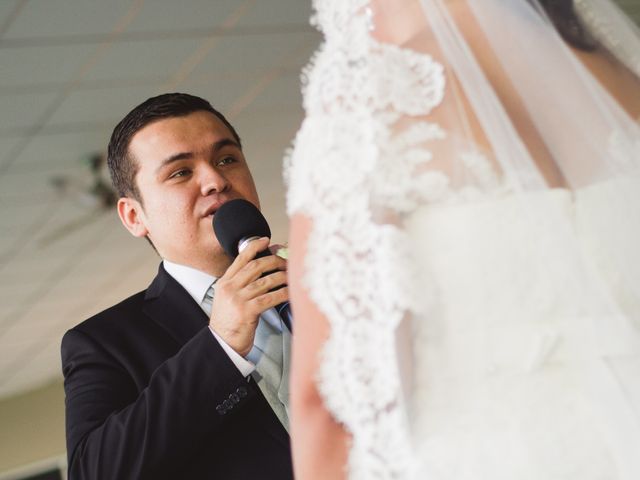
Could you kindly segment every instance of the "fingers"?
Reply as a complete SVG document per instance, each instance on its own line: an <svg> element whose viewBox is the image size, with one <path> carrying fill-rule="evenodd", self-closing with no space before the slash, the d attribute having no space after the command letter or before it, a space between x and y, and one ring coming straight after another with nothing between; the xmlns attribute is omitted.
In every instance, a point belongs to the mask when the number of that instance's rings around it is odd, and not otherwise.
<svg viewBox="0 0 640 480"><path fill-rule="evenodd" d="M287 285L287 273L284 271L276 271L274 272L259 278L248 284L246 288L248 295L250 298L267 293L271 290Z"/></svg>
<svg viewBox="0 0 640 480"><path fill-rule="evenodd" d="M238 288L242 288L259 279L262 275L276 271L287 271L287 261L281 258L271 255L269 256L253 260L248 263L238 271L234 277L234 283Z"/></svg>
<svg viewBox="0 0 640 480"><path fill-rule="evenodd" d="M226 272L224 276L231 277L233 276L248 263L256 257L257 253L268 248L269 244L269 237L262 237L260 238L249 242L246 247L236 258Z"/></svg>
<svg viewBox="0 0 640 480"><path fill-rule="evenodd" d="M256 254L267 249L269 240L267 237L249 242L246 248L238 256L224 274L221 280L232 283L234 287L239 289L245 287L266 273L268 273L279 270L286 271L287 267L287 261L279 256L271 255L259 258L255 258Z"/></svg>
<svg viewBox="0 0 640 480"><path fill-rule="evenodd" d="M289 291L288 287L283 287L278 289L264 294L256 297L249 302L256 311L261 313L268 309L280 304L289 300Z"/></svg>
<svg viewBox="0 0 640 480"><path fill-rule="evenodd" d="M243 356L247 354L252 346L259 315L264 311L288 300L287 273L287 261L273 254L260 258L255 258L257 254L269 247L269 238L264 237L250 242L234 261L217 283L210 319L210 324L221 338L237 352Z"/></svg>
<svg viewBox="0 0 640 480"><path fill-rule="evenodd" d="M259 258L254 258L258 253L269 248L269 238L265 237L249 242L246 247L237 257L218 282L217 291L225 290L231 295L246 302L254 300L258 297L266 294L287 284L287 261L279 256L271 255ZM269 294L263 302L269 303L274 296Z"/></svg>

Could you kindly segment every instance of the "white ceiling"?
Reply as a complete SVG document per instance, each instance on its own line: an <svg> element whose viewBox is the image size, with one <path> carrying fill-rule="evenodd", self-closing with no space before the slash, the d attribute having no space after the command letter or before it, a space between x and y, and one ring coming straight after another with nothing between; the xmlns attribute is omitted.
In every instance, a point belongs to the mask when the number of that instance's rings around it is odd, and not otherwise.
<svg viewBox="0 0 640 480"><path fill-rule="evenodd" d="M183 91L203 96L226 114L241 134L261 195L263 206L277 241L287 237L281 169L282 156L301 121L299 72L319 42L319 34L308 25L311 0L9 0L0 1L0 398L36 387L60 375L59 344L64 331L85 318L145 287L157 269L158 259L146 243L128 236L113 213L96 210L84 193L90 179L86 157L105 150L112 128L131 108L152 95L167 91ZM618 0L636 19L640 18L640 0ZM62 193L52 186L54 178L65 178L70 187Z"/></svg>
<svg viewBox="0 0 640 480"><path fill-rule="evenodd" d="M0 398L31 389L60 376L59 344L62 334L74 324L147 286L160 262L146 242L134 239L121 227L114 212L97 209L84 192L91 182L86 160L93 153L104 152L113 126L132 108L152 95L167 91L183 91L203 96L227 115L241 135L276 241L287 238L281 170L282 157L302 119L299 73L319 42L320 36L308 23L311 9L309 0L67 0L0 0ZM64 192L54 188L54 179L64 179L68 187Z"/></svg>

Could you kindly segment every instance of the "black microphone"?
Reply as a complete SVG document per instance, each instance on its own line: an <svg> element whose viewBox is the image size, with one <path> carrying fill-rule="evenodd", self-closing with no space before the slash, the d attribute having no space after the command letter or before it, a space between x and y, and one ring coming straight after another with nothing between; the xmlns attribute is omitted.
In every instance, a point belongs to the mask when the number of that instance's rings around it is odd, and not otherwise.
<svg viewBox="0 0 640 480"><path fill-rule="evenodd" d="M238 254L250 241L260 237L271 237L271 232L267 221L258 208L248 201L243 199L236 199L224 203L215 213L213 217L213 229L217 238L225 252L232 258L235 258ZM267 256L272 254L269 250L265 249L257 254L256 258Z"/></svg>
<svg viewBox="0 0 640 480"><path fill-rule="evenodd" d="M245 199L234 199L225 203L215 212L212 223L214 232L223 249L231 258L235 258L244 248L251 241L261 237L271 237L271 230L265 218L255 205ZM289 302L284 302L275 307L291 332L292 329ZM268 248L257 253L255 258L260 258L273 254ZM266 272L263 276L270 273Z"/></svg>
<svg viewBox="0 0 640 480"><path fill-rule="evenodd" d="M254 204L246 200L239 198L222 204L213 217L213 230L225 253L235 259L241 251L253 240L263 237L271 237L271 230L266 219ZM274 307L291 332L292 330L290 302L284 302ZM273 253L267 248L256 254L256 258L265 257ZM263 276L272 273L267 271Z"/></svg>

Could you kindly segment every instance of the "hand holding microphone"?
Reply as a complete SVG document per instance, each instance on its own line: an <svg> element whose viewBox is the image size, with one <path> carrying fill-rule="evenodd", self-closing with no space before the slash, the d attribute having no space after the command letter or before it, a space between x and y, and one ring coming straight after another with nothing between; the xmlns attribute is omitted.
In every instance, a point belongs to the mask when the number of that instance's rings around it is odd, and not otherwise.
<svg viewBox="0 0 640 480"><path fill-rule="evenodd" d="M238 199L225 203L214 215L213 226L217 237L223 248L234 260L223 276L217 281L210 321L210 325L227 344L242 356L246 356L252 348L260 314L266 310L288 301L287 274L287 261L269 252L269 242L270 230L266 221L257 208L247 201Z"/></svg>

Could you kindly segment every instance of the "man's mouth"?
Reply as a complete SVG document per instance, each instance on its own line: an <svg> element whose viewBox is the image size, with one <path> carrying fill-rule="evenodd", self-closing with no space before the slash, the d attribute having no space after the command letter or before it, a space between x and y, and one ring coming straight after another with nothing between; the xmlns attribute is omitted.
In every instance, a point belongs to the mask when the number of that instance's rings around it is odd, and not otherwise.
<svg viewBox="0 0 640 480"><path fill-rule="evenodd" d="M227 200L219 202L218 202L212 205L208 208L205 211L203 216L208 219L211 220L214 216L217 211Z"/></svg>

